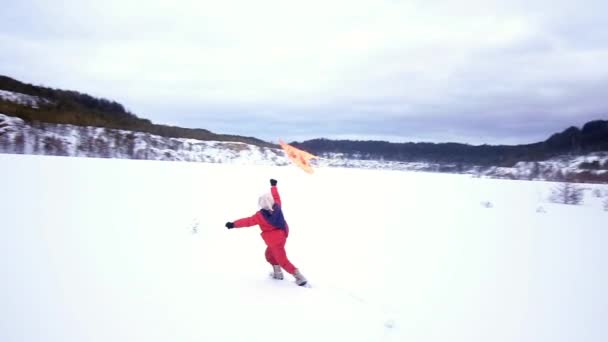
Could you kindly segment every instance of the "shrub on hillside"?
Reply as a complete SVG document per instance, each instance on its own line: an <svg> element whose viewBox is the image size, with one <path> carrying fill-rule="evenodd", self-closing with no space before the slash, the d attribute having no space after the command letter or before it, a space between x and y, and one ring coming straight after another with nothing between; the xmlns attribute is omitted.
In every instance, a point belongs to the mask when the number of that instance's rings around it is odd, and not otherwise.
<svg viewBox="0 0 608 342"><path fill-rule="evenodd" d="M564 182L565 183L560 183L552 189L551 195L549 199L551 202L563 204L578 205L582 203L584 195L584 190L580 187L572 183Z"/></svg>
<svg viewBox="0 0 608 342"><path fill-rule="evenodd" d="M42 140L43 150L46 155L66 156L69 155L66 147L61 139L57 137L53 136L47 136Z"/></svg>

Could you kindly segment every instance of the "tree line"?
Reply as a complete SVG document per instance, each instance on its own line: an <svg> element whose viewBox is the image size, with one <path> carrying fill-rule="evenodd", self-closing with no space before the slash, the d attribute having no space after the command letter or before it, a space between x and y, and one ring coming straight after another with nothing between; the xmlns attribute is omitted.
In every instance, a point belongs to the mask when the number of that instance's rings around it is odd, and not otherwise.
<svg viewBox="0 0 608 342"><path fill-rule="evenodd" d="M608 120L596 120L587 123L581 128L571 127L560 133L554 134L544 141L532 144L512 145L472 145L457 143L392 143L384 141L367 141L316 139L291 143L295 146L311 153L321 155L331 153L339 153L351 158L375 160L381 159L393 161L412 162L428 162L432 163L489 166L499 166L510 167L520 161L540 161L566 154L580 154L599 151L608 151ZM591 169L608 169L608 163L591 162L584 164L584 168Z"/></svg>

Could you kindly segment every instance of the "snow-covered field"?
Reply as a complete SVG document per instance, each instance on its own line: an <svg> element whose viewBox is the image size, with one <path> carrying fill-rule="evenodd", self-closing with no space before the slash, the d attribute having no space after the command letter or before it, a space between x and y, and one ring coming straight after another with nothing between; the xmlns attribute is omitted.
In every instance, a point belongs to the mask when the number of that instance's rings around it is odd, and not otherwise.
<svg viewBox="0 0 608 342"><path fill-rule="evenodd" d="M0 341L267 341L519 341L608 341L608 213L601 208L606 197L595 197L589 190L581 207L546 203L553 183L481 179L458 175L330 168L320 168L311 176L294 167L258 166L37 156L0 154L1 199L0 252ZM309 279L313 288L299 288L289 279L280 282L269 278L258 228L226 230L223 223L255 213L258 194L268 190L268 178L277 178L291 232L287 248L291 260ZM591 190L608 191L605 185L585 185Z"/></svg>

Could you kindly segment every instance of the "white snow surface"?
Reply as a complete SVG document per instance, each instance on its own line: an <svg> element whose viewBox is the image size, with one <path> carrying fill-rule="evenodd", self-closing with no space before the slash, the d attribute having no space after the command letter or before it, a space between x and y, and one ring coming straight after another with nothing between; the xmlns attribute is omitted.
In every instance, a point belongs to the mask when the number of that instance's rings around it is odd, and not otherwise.
<svg viewBox="0 0 608 342"><path fill-rule="evenodd" d="M42 98L35 96L4 90L0 90L0 99L12 102L23 105L29 106L33 108L38 108L40 104L46 104L52 102L47 99Z"/></svg>
<svg viewBox="0 0 608 342"><path fill-rule="evenodd" d="M601 208L608 191L603 185L588 185L582 206L559 205L546 202L554 183L487 179L460 175L335 168L320 168L311 176L294 167L172 162L0 154L0 177L2 181L0 247L0 341L265 341L535 341L571 341L602 342L608 340L608 213ZM223 223L254 214L258 195L269 190L268 178L277 178L286 218L292 228L286 249L291 260L309 278L312 288L297 287L288 274L284 281L271 280L263 254L265 248L257 227L226 230Z"/></svg>

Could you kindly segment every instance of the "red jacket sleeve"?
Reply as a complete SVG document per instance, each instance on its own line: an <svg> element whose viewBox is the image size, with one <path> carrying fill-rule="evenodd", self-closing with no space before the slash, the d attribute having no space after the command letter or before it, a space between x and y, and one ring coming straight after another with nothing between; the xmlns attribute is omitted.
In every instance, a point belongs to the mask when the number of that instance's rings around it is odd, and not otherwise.
<svg viewBox="0 0 608 342"><path fill-rule="evenodd" d="M271 193L275 203L281 206L282 206L281 199L278 190L276 186L271 186Z"/></svg>
<svg viewBox="0 0 608 342"><path fill-rule="evenodd" d="M233 222L234 223L234 227L237 228L250 227L258 224L257 215L257 213L249 217L239 219Z"/></svg>

